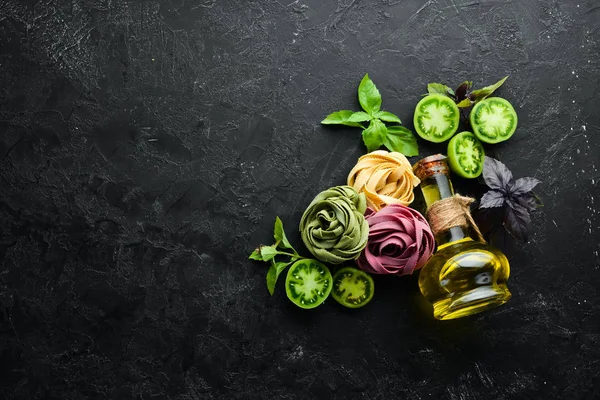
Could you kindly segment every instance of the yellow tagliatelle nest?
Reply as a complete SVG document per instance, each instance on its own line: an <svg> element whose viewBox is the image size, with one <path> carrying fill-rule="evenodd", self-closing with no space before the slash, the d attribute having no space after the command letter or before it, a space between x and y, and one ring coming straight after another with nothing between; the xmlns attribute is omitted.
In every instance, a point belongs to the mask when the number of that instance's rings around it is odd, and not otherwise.
<svg viewBox="0 0 600 400"><path fill-rule="evenodd" d="M390 152L383 150L378 150L360 157L357 163L348 176L348 185L353 187L357 192L366 194L368 206L377 211L389 204L399 204L407 206L415 199L413 189L421 182L413 173L411 164L403 154L396 152Z"/></svg>

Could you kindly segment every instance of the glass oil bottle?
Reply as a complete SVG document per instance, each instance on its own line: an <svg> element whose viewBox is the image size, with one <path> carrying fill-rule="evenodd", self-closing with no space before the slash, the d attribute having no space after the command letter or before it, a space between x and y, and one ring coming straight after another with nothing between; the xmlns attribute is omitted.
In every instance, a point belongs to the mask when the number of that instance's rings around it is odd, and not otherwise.
<svg viewBox="0 0 600 400"><path fill-rule="evenodd" d="M502 252L480 241L473 239L468 227L456 226L436 234L437 250L421 270L419 277L419 286L423 295L433 306L435 318L443 320L458 318L474 314L503 304L509 300L511 295L506 285L510 271L508 260ZM414 165L414 172L421 181L421 189L428 208L437 201L454 195L446 157L440 154L422 159Z"/></svg>

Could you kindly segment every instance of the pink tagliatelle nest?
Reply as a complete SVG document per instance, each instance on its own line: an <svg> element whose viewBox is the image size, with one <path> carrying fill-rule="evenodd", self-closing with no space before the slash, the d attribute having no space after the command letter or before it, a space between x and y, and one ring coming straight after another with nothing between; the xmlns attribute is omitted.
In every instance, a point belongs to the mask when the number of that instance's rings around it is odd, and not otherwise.
<svg viewBox="0 0 600 400"><path fill-rule="evenodd" d="M434 236L427 221L418 211L402 205L394 204L384 207L376 212L371 209L367 209L365 217L369 225L369 234L366 248L357 260L358 266L365 271L374 274L384 274L407 275L422 267L432 255L435 245Z"/></svg>

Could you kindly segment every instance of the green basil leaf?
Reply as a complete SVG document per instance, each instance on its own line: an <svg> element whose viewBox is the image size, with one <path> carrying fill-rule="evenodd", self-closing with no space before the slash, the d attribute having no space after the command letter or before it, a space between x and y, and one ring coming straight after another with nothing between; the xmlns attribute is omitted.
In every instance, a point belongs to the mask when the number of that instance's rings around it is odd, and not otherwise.
<svg viewBox="0 0 600 400"><path fill-rule="evenodd" d="M348 121L353 122L359 122L370 121L372 118L369 114L365 112L360 111L358 112L354 112L348 119Z"/></svg>
<svg viewBox="0 0 600 400"><path fill-rule="evenodd" d="M472 100L476 103L488 97L504 83L509 76L504 77L504 78L492 85L484 87L485 88L474 90L472 91L470 96Z"/></svg>
<svg viewBox="0 0 600 400"><path fill-rule="evenodd" d="M260 249L260 253L263 259L263 261L268 261L274 258L278 253L278 252L275 246L261 246Z"/></svg>
<svg viewBox="0 0 600 400"><path fill-rule="evenodd" d="M341 111L334 112L328 115L321 123L327 125L335 124L339 124L348 126L359 127L364 128L360 123L348 121L348 119L354 112L350 110L339 110Z"/></svg>
<svg viewBox="0 0 600 400"><path fill-rule="evenodd" d="M287 266L291 264L291 262L287 263L283 262L276 262L272 259L271 265L267 273L266 278L267 287L270 294L273 296L276 283L279 276Z"/></svg>
<svg viewBox="0 0 600 400"><path fill-rule="evenodd" d="M454 92L452 89L445 85L440 83L429 83L428 86L428 93L431 94L440 94L448 96L454 96Z"/></svg>
<svg viewBox="0 0 600 400"><path fill-rule="evenodd" d="M380 148L387 133L387 129L385 125L377 119L373 119L370 123L369 127L363 131L362 135L363 139L369 153Z"/></svg>
<svg viewBox="0 0 600 400"><path fill-rule="evenodd" d="M249 259L261 261L264 261L262 256L260 253L260 249L255 249L251 254L249 257Z"/></svg>
<svg viewBox="0 0 600 400"><path fill-rule="evenodd" d="M371 115L373 115L380 110L382 100L380 93L375 85L371 80L367 74L366 74L359 85L358 92L359 101L364 111L365 111Z"/></svg>
<svg viewBox="0 0 600 400"><path fill-rule="evenodd" d="M279 217L277 215L274 227L274 237L276 241L279 241L282 247L290 249L293 249L292 245L291 245L286 236L283 226L283 224Z"/></svg>
<svg viewBox="0 0 600 400"><path fill-rule="evenodd" d="M415 156L419 154L417 140L410 130L402 126L389 126L387 129L387 134L384 139L384 145L388 150L398 152L410 157L411 156Z"/></svg>
<svg viewBox="0 0 600 400"><path fill-rule="evenodd" d="M465 98L456 105L460 108L465 108L469 107L473 105L473 103L469 98Z"/></svg>
<svg viewBox="0 0 600 400"><path fill-rule="evenodd" d="M390 122L395 122L401 124L401 121L399 117L394 114L390 112L384 111L380 111L375 114L375 116L383 121Z"/></svg>

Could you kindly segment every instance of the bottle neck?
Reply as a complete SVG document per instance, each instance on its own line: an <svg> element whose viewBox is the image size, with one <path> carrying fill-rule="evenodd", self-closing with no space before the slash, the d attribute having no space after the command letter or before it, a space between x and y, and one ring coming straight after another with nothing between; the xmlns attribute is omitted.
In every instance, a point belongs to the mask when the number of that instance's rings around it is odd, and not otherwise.
<svg viewBox="0 0 600 400"><path fill-rule="evenodd" d="M454 192L452 184L447 174L443 173L436 173L422 180L420 186L428 208L437 201L454 196ZM436 242L439 248L454 242L466 240L472 240L469 235L466 229L460 226L456 226L450 228L435 235Z"/></svg>

